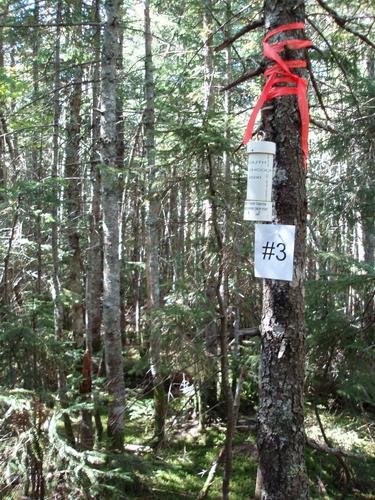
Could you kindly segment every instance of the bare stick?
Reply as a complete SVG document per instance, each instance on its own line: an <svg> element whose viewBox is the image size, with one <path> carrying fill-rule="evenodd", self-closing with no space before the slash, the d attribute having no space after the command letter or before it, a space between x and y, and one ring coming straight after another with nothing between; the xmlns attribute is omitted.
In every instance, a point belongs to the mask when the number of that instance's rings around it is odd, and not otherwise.
<svg viewBox="0 0 375 500"><path fill-rule="evenodd" d="M241 83L259 75L262 74L265 68L265 63L261 63L258 67L257 69L248 72L244 74L236 80L232 82L228 85L222 88L221 92L227 91L235 87Z"/></svg>
<svg viewBox="0 0 375 500"><path fill-rule="evenodd" d="M326 108L324 104L323 99L321 94L314 74L309 56L307 55L306 59L307 63L307 68L309 72L311 81L320 105L325 115L327 120L330 121L330 119Z"/></svg>
<svg viewBox="0 0 375 500"><path fill-rule="evenodd" d="M345 451L341 449L331 447L325 444L318 442L312 438L306 437L306 442L309 447L318 451L332 455L337 457L346 458L353 458L358 460L365 461L367 458L361 455Z"/></svg>
<svg viewBox="0 0 375 500"><path fill-rule="evenodd" d="M319 128L328 132L337 134L339 133L337 130L330 126L325 124L323 124L315 120L314 118L310 117L310 123L314 125Z"/></svg>
<svg viewBox="0 0 375 500"><path fill-rule="evenodd" d="M237 32L237 33L230 37L225 40L220 45L215 48L215 52L218 52L222 50L232 44L239 38L245 34L258 28L264 25L264 18L253 21Z"/></svg>
<svg viewBox="0 0 375 500"><path fill-rule="evenodd" d="M223 446L220 451L217 457L213 463L208 473L207 478L203 487L197 498L198 500L202 500L206 498L208 494L210 488L212 484L218 467L223 461L225 454L225 446ZM240 398L244 377L247 371L243 368L240 373L237 383L236 391L234 400L233 405L233 425L235 428L238 418L240 402Z"/></svg>
<svg viewBox="0 0 375 500"><path fill-rule="evenodd" d="M325 444L328 448L332 448L332 445L326 434L319 414L318 409L316 404L314 404L314 410L318 423L320 430L324 440ZM343 458L342 454L337 454L335 455L344 472L345 476L345 480L346 484L349 484L351 480L351 474L349 469Z"/></svg>
<svg viewBox="0 0 375 500"><path fill-rule="evenodd" d="M93 22L81 22L79 23L49 23L27 24L0 24L0 28L9 28L22 29L45 28L63 27L84 26L101 26L101 23Z"/></svg>

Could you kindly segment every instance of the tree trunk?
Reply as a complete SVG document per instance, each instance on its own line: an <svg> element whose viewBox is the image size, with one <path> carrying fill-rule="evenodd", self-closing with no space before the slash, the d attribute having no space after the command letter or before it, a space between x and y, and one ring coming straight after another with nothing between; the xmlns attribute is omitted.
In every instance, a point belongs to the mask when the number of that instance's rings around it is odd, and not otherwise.
<svg viewBox="0 0 375 500"><path fill-rule="evenodd" d="M57 26L56 31L55 50L54 103L53 150L53 159L51 176L54 181L53 188L54 198L52 202L51 214L53 219L51 233L53 272L52 281L54 309L55 337L57 341L61 342L63 333L63 307L61 297L59 270L59 253L58 242L59 224L58 220L59 216L58 210L59 198L59 188L57 183L59 162L59 125L61 108L59 95L60 91L60 25L62 17L62 2L59 0L57 4L56 22ZM59 396L62 407L66 407L66 402L65 398L66 392L66 380L63 366L58 367L58 382ZM74 446L75 442L72 425L68 414L64 413L63 417L66 436L69 443Z"/></svg>
<svg viewBox="0 0 375 500"><path fill-rule="evenodd" d="M306 214L305 174L301 143L299 110L295 96L283 96L267 102L268 111L263 111L263 121L267 139L276 142L276 170L273 187L273 195L276 211L275 223L296 225L294 264L294 278L292 282L264 279L261 336L260 396L258 418L258 434L257 441L262 481L261 498L269 500L302 499L308 498L308 484L304 460L304 414L303 401L305 328L304 323L304 277ZM264 13L267 31L285 24L304 21L304 2L288 0L266 0ZM287 38L304 38L303 31L292 31L273 37L272 42ZM303 58L303 51L286 51L284 58Z"/></svg>
<svg viewBox="0 0 375 500"><path fill-rule="evenodd" d="M205 329L205 338L206 358L203 373L202 391L200 393L201 401L200 406L205 414L204 417L200 417L200 421L204 424L211 412L211 408L217 407L218 403L217 386L218 358L218 327L216 318L211 320ZM204 83L203 90L205 119L206 123L210 121L215 108L214 79L213 36L213 26L212 11L213 7L212 0L207 0L204 5L203 18L204 54ZM211 310L214 311L217 305L217 286L216 265L214 264L211 268L205 269L205 298ZM204 204L205 220L203 229L207 244L206 252L217 252L212 224L212 199L205 199ZM217 159L209 153L208 164L207 168L210 176L216 175ZM214 183L213 177L210 182ZM211 186L208 187L210 192Z"/></svg>
<svg viewBox="0 0 375 500"><path fill-rule="evenodd" d="M0 100L0 187L5 191L7 184L7 168L5 158L5 132L2 127L3 119L4 100L2 97ZM4 70L4 31L2 27L0 27L0 71ZM6 4L3 8L2 15L6 18L8 7ZM4 194L0 190L0 202L3 201Z"/></svg>
<svg viewBox="0 0 375 500"><path fill-rule="evenodd" d="M368 134L370 143L369 152L369 164L367 168L367 177L360 190L362 196L360 214L363 238L364 262L372 268L375 266L375 222L373 206L373 196L375 180L375 140L374 135L369 129ZM365 297L363 312L363 328L369 328L375 321L375 301L374 292L370 291ZM368 86L370 93L368 102L375 99L375 92L369 89L374 89L375 75L375 58L373 50L369 50L367 57L367 77L372 86ZM366 336L369 344L371 344L371 334L369 329Z"/></svg>
<svg viewBox="0 0 375 500"><path fill-rule="evenodd" d="M105 0L105 6L106 20L104 26L102 60L102 106L103 110L102 137L102 198L103 220L103 254L104 258L103 281L103 318L106 376L109 396L108 409L108 434L111 441L111 449L121 450L123 446L125 399L121 334L120 327L120 271L119 248L119 214L120 194L118 178L115 172L117 156L116 99L118 86L117 63L120 51L119 42L119 29L121 0Z"/></svg>
<svg viewBox="0 0 375 500"><path fill-rule="evenodd" d="M65 202L66 212L66 230L68 241L68 270L65 282L65 288L71 292L71 305L65 309L66 322L73 335L76 345L82 349L84 342L85 327L84 320L84 292L82 272L82 263L80 237L78 225L81 215L81 179L80 156L82 84L83 70L81 65L77 65L72 71L72 88L68 103L68 115L66 127L65 170L65 177L67 181L67 189ZM80 445L82 449L92 449L94 442L91 410L81 409ZM86 369L90 383L86 384L89 388L82 392L82 401L88 403L90 400L91 386L90 361L91 357L88 350L87 357L83 356L83 364L87 358L89 362ZM75 0L72 4L73 19L80 19L82 15L82 5L81 0ZM72 43L82 38L82 28L79 26L72 35Z"/></svg>
<svg viewBox="0 0 375 500"><path fill-rule="evenodd" d="M34 233L37 246L37 270L36 291L39 296L42 290L42 242L41 219L41 202L38 195L37 205L38 213L36 216ZM39 29L35 28L33 32L33 99L36 100L39 95L39 64L40 38ZM40 184L42 177L42 171L40 158L41 148L38 148L39 137L39 133L35 132L33 136L32 163L32 173ZM40 21L40 12L38 0L34 0L34 22L37 26Z"/></svg>
<svg viewBox="0 0 375 500"><path fill-rule="evenodd" d="M229 155L225 151L223 156L224 176L224 200L225 204L222 234L222 240L220 246L220 239L217 234L217 238L220 254L219 285L217 290L218 296L219 309L221 317L220 337L221 351L221 360L222 382L223 392L225 397L227 426L226 430L225 443L224 470L223 474L222 495L223 500L229 498L229 492L230 480L232 472L232 445L237 417L233 399L233 395L229 378L228 327L229 285L229 224L228 217L231 212L229 206L230 166ZM229 138L228 122L230 111L230 95L228 91L224 95L225 126L224 135L225 139ZM226 65L225 84L228 85L231 77L231 47L226 47ZM231 17L231 5L228 1L226 16L228 23ZM237 406L239 412L239 400L242 381L239 379L238 396ZM217 227L216 232L220 231Z"/></svg>
<svg viewBox="0 0 375 500"><path fill-rule="evenodd" d="M100 83L100 54L101 46L100 27L97 25L94 36L94 56L95 62L93 74L92 97L92 121L91 142L92 150L90 159L91 201L91 209L89 217L89 247L87 252L86 289L86 347L90 353L96 354L100 351L101 343L102 306L101 299L103 287L103 267L101 213L100 204L100 187L101 183L100 170L100 154L99 150L100 140L100 114L99 105ZM95 0L95 22L100 23L100 0Z"/></svg>
<svg viewBox="0 0 375 500"><path fill-rule="evenodd" d="M145 0L144 4L145 34L145 87L146 107L144 115L144 122L145 144L148 168L148 204L146 245L147 251L147 269L146 273L147 281L148 320L150 339L150 359L153 384L155 411L155 434L157 446L163 445L165 437L166 397L162 378L160 354L160 330L155 323L153 316L160 305L159 270L159 237L160 197L155 184L156 177L155 154L155 119L153 66L152 57L152 38L149 5L149 1Z"/></svg>
<svg viewBox="0 0 375 500"><path fill-rule="evenodd" d="M65 282L64 287L71 292L72 302L69 308L65 312L69 329L73 332L73 336L77 345L82 348L84 337L84 316L82 270L80 239L78 224L81 214L81 173L80 164L81 118L82 84L83 69L81 65L77 65L73 70L71 92L69 96L66 129L65 166L65 176L67 184L65 203L66 211L66 233L68 241L68 271ZM73 19L79 19L82 15L82 9L81 0L75 0L72 5L73 13ZM82 38L82 28L78 27L72 37L71 43Z"/></svg>

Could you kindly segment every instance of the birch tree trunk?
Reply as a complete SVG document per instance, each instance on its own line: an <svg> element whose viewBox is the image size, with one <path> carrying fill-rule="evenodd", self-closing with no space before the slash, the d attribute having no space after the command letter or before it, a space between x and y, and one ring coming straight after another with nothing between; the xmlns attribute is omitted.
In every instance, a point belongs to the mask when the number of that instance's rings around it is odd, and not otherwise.
<svg viewBox="0 0 375 500"><path fill-rule="evenodd" d="M155 156L155 117L154 94L154 81L152 55L152 40L149 1L145 0L144 5L145 49L145 86L146 108L144 114L144 123L145 143L148 171L148 203L146 244L147 258L147 268L146 272L147 284L148 319L150 341L150 360L153 385L155 410L155 435L157 446L163 445L165 438L166 398L161 370L160 348L160 330L153 322L153 315L160 306L159 269L159 237L160 197L155 186L156 175Z"/></svg>
<svg viewBox="0 0 375 500"><path fill-rule="evenodd" d="M103 278L103 317L105 360L108 392L109 396L108 409L108 432L111 442L111 448L121 451L123 444L125 400L121 333L120 328L120 271L119 248L119 217L120 193L118 177L116 173L117 148L116 113L116 99L118 86L117 69L117 63L120 51L119 42L120 37L119 30L121 0L105 0L105 7L106 20L104 25L102 59L102 106L103 110L102 135L102 199L103 221L103 253L104 259Z"/></svg>
<svg viewBox="0 0 375 500"><path fill-rule="evenodd" d="M299 111L296 96L283 96L267 102L268 111L263 111L263 122L267 140L276 141L276 170L273 187L277 223L296 225L296 232L293 281L263 280L263 307L261 331L261 346L260 387L257 442L262 480L260 498L270 500L308 499L308 484L304 460L304 418L303 395L305 348L304 301L304 280L306 213L305 173L301 144ZM270 30L285 24L304 21L304 1L284 0L266 0L264 10L266 30ZM272 42L287 38L305 38L302 31L292 31L273 37ZM301 59L305 56L302 51L285 51L284 59Z"/></svg>

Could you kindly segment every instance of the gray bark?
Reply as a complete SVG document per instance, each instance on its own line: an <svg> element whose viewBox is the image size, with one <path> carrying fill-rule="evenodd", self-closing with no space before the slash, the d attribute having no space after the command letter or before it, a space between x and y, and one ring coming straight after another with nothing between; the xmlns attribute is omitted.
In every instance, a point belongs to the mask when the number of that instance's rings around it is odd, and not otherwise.
<svg viewBox="0 0 375 500"><path fill-rule="evenodd" d="M363 239L364 259L365 263L374 268L375 264L375 222L373 206L373 196L375 181L375 137L369 129L368 134L370 144L369 151L369 161L367 177L365 182L361 189L363 198L361 203L362 207L360 214L361 220ZM375 322L375 297L372 291L365 298L363 317L363 324L366 328ZM367 57L367 77L373 83L375 80L375 58L373 50L369 50ZM373 91L368 97L374 99L375 95ZM368 340L371 344L371 334L368 334Z"/></svg>
<svg viewBox="0 0 375 500"><path fill-rule="evenodd" d="M258 417L258 434L257 441L262 481L261 498L265 500L308 499L308 484L304 460L304 420L303 397L305 342L304 307L304 279L306 212L305 175L301 145L299 111L296 96L284 96L267 102L268 111L263 111L263 124L267 139L276 142L276 171L273 189L276 211L275 223L296 225L294 265L294 278L292 282L264 280L261 337L260 395ZM288 0L266 0L264 9L266 29L270 30L281 25L304 20L304 2ZM284 32L271 41L276 41L286 38L304 38L303 32L293 31L292 35ZM302 51L285 54L284 58L304 58Z"/></svg>
<svg viewBox="0 0 375 500"><path fill-rule="evenodd" d="M59 229L58 213L59 193L59 188L57 183L59 164L59 135L61 106L59 93L60 89L60 29L58 25L56 31L55 48L54 103L53 148L53 158L51 176L54 181L53 188L54 199L51 209L51 214L53 219L51 231L52 260L53 264L52 287L54 311L55 337L57 341L61 341L63 334L63 307L61 297L61 290L59 272L59 241L58 237ZM61 365L58 369L58 382L59 396L62 407L66 407L66 381L64 369ZM71 445L75 446L75 440L70 419L68 414L64 413L64 426L67 439ZM61 22L62 16L62 2L59 0L57 6L56 21L57 25Z"/></svg>
<svg viewBox="0 0 375 500"><path fill-rule="evenodd" d="M81 180L82 176L80 164L81 118L82 84L83 70L81 65L77 65L72 71L72 88L69 96L66 128L65 175L67 182L65 205L66 212L65 225L68 242L68 270L65 282L65 288L71 292L72 301L70 305L65 311L67 327L72 331L77 346L82 348L84 341L85 328L84 317L84 292L82 271L83 267L82 263L80 239L78 225L81 215ZM93 431L91 410L83 409L81 413L81 423L80 444L82 449L91 449L93 445ZM75 0L72 4L73 20L82 17L82 0ZM73 30L72 43L82 38L82 27L79 26ZM90 390L82 394L82 402L90 402Z"/></svg>
<svg viewBox="0 0 375 500"><path fill-rule="evenodd" d="M222 244L220 249L220 262L218 298L221 321L220 337L221 339L221 351L222 383L226 404L226 413L227 423L225 443L224 471L223 476L222 495L223 499L229 498L229 489L232 470L232 446L235 427L239 409L239 400L242 382L241 376L238 380L239 384L234 403L229 377L228 334L229 277L229 234L228 213L230 213L229 204L230 168L229 154L225 152L223 157L224 175L224 197L225 205L222 236ZM228 123L231 104L228 90L224 95L225 125L224 136L227 140L229 136ZM225 83L228 84L231 77L231 47L226 47L226 66ZM231 16L230 0L227 4L227 21ZM218 244L219 239L217 235Z"/></svg>
<svg viewBox="0 0 375 500"><path fill-rule="evenodd" d="M1 188L6 189L7 185L7 168L5 160L5 140L3 128L2 126L3 120L2 110L4 109L4 103L2 98L0 101L0 164L0 184ZM0 27L0 70L4 69L4 31L2 27ZM5 18L8 6L5 6L2 13ZM3 196L1 193L0 197L0 201L2 201Z"/></svg>
<svg viewBox="0 0 375 500"><path fill-rule="evenodd" d="M37 275L36 290L39 295L42 290L42 245L41 222L41 217L39 213L37 214L35 224L35 240L37 244ZM39 29L35 29L33 35L33 99L36 100L39 94L39 60L38 62L40 47ZM37 145L39 138L39 134L34 132L33 143L34 143L32 151L32 170L38 181L41 181L42 174L41 161L39 161L41 152L38 150ZM38 25L40 17L39 2L36 0L34 2L34 23ZM37 201L37 206L40 211L41 205L40 201Z"/></svg>
<svg viewBox="0 0 375 500"><path fill-rule="evenodd" d="M161 360L160 329L154 325L153 316L160 306L159 265L159 237L160 197L155 184L156 176L155 153L155 118L153 66L152 57L152 38L149 5L149 1L145 0L144 4L145 34L145 86L146 108L144 114L144 123L145 143L148 171L148 203L146 244L147 260L147 269L146 273L147 283L148 320L150 339L150 361L153 384L155 411L155 433L156 441L159 446L163 444L165 437L166 399L161 370Z"/></svg>
<svg viewBox="0 0 375 500"><path fill-rule="evenodd" d="M78 65L73 70L71 91L69 96L66 129L65 166L65 176L67 184L65 203L66 213L66 233L68 241L68 271L64 285L72 294L72 304L66 312L68 327L73 333L76 344L81 347L84 339L84 309L83 300L84 292L83 287L80 239L78 225L81 213L81 180L80 157L81 113L82 89L82 81L83 71L82 66ZM73 11L73 18L81 17L82 6L80 0L75 0L72 5ZM72 42L82 37L82 30L79 26L73 36Z"/></svg>
<svg viewBox="0 0 375 500"><path fill-rule="evenodd" d="M90 160L91 202L91 208L89 216L89 246L87 254L86 285L86 347L90 353L98 353L101 347L102 299L101 301L103 286L103 264L102 243L103 239L101 223L101 209L100 204L101 200L100 189L101 180L100 175L100 154L99 150L100 140L100 115L99 106L100 84L100 55L101 43L100 28L98 25L95 30L94 39L94 58L96 62L94 66L92 92L91 142L92 150ZM100 23L100 0L95 0L95 22Z"/></svg>
<svg viewBox="0 0 375 500"><path fill-rule="evenodd" d="M218 328L216 320L212 320L205 328L205 346L207 355L204 372L204 377L200 394L202 400L200 405L204 412L208 411L205 417L209 416L210 408L216 407L218 402L216 374L218 370L217 362L218 358ZM215 106L214 79L213 38L212 0L207 0L204 7L203 16L204 56L204 82L203 93L204 101L205 121L210 121ZM206 280L205 285L205 296L211 310L215 310L217 303L216 289L217 287L216 268L212 269L205 269ZM207 198L204 203L205 219L203 231L207 242L208 252L214 239L212 224L212 204ZM209 153L209 163L208 167L211 176L216 174L217 159L212 157ZM205 418L200 418L203 425ZM215 179L211 179L213 183Z"/></svg>
<svg viewBox="0 0 375 500"><path fill-rule="evenodd" d="M103 36L102 83L102 103L103 113L101 150L102 158L102 200L103 222L103 253L104 259L103 277L103 321L104 333L105 361L109 399L108 408L108 434L111 440L111 447L118 450L122 449L123 445L125 401L121 332L120 327L120 271L119 248L119 215L120 193L118 182L118 177L115 170L117 156L116 97L118 88L117 67L117 62L120 50L119 43L119 29L121 0L105 0L105 11L106 17Z"/></svg>

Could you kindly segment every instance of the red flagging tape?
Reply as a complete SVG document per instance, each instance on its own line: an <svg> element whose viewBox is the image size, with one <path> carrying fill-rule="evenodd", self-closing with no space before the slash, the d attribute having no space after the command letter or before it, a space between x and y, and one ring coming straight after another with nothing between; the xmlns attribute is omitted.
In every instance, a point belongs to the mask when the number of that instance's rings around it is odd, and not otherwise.
<svg viewBox="0 0 375 500"><path fill-rule="evenodd" d="M264 103L268 100L287 95L297 95L299 109L301 121L301 141L305 170L308 154L308 140L309 118L309 111L307 99L307 81L303 78L291 72L293 68L305 68L307 63L303 60L298 60L284 61L279 54L286 48L296 50L311 47L312 43L310 40L288 39L272 44L268 44L269 39L275 35L287 30L291 30L304 29L305 26L302 22L283 25L269 32L266 36L263 42L263 55L276 63L263 73L267 80L260 96L251 114L245 133L243 141L245 145L251 139L256 118ZM279 87L280 83L285 85Z"/></svg>

